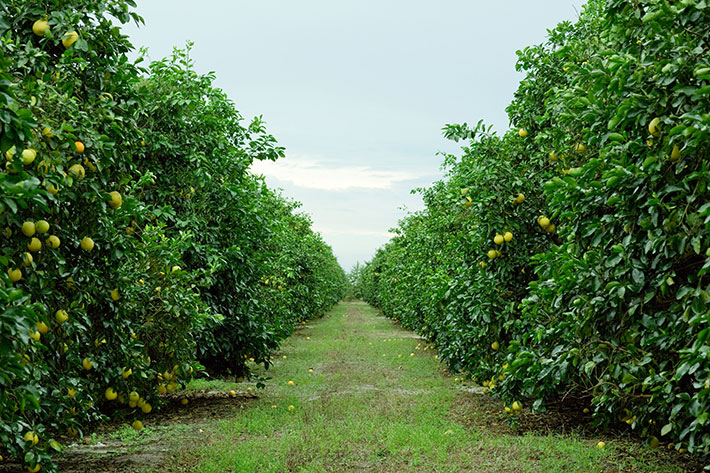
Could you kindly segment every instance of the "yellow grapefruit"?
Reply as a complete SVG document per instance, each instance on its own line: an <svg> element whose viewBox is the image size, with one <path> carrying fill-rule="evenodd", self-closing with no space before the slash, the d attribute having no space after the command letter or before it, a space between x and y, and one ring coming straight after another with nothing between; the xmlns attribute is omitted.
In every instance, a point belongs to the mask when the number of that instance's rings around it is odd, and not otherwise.
<svg viewBox="0 0 710 473"><path fill-rule="evenodd" d="M16 282L22 279L22 273L20 269L18 268L9 268L7 272L8 275L11 282Z"/></svg>
<svg viewBox="0 0 710 473"><path fill-rule="evenodd" d="M36 159L37 153L34 149L24 149L21 156L24 165L28 165L30 164Z"/></svg>
<svg viewBox="0 0 710 473"><path fill-rule="evenodd" d="M34 22L32 28L34 34L38 36L43 37L47 31L49 31L51 28L46 20L42 19Z"/></svg>
<svg viewBox="0 0 710 473"><path fill-rule="evenodd" d="M69 317L67 312L64 310L57 310L55 314L55 319L57 323L61 324L67 321Z"/></svg>
<svg viewBox="0 0 710 473"><path fill-rule="evenodd" d="M91 251L94 247L94 241L89 237L85 237L81 240L80 244L81 248L85 251Z"/></svg>
<svg viewBox="0 0 710 473"><path fill-rule="evenodd" d="M67 49L77 41L79 37L78 33L76 31L72 31L65 34L62 40L62 43Z"/></svg>
<svg viewBox="0 0 710 473"><path fill-rule="evenodd" d="M49 223L45 220L40 220L35 223L35 227L36 231L38 234L42 234L46 233L49 229L50 227Z"/></svg>
<svg viewBox="0 0 710 473"><path fill-rule="evenodd" d="M32 252L36 252L40 250L42 246L41 241L37 238L36 237L31 239L27 246L28 250Z"/></svg>
<svg viewBox="0 0 710 473"><path fill-rule="evenodd" d="M122 197L120 193L116 191L111 191L110 194L109 206L114 209L121 207L122 203Z"/></svg>
<svg viewBox="0 0 710 473"><path fill-rule="evenodd" d="M21 230L24 235L28 237L32 237L35 233L36 231L36 227L34 222L30 221L25 221L22 225Z"/></svg>

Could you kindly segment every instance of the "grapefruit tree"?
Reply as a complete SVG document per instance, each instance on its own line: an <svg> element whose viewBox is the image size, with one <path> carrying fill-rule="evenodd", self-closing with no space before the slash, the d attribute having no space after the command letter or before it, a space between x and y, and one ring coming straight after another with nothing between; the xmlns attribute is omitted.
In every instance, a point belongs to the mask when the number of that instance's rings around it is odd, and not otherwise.
<svg viewBox="0 0 710 473"><path fill-rule="evenodd" d="M312 232L309 221L295 214L295 205L273 193L247 171L253 159L276 159L284 154L258 118L247 127L225 94L211 86L212 76L195 74L184 50L144 68L126 58L132 46L108 16L121 22L141 21L131 0L54 2L11 1L0 4L0 149L4 158L0 181L0 224L2 243L0 264L0 448L33 470L52 470L51 455L60 450L62 437L83 435L93 422L107 415L123 417L142 428L148 415L163 402L160 395L179 388L201 369L206 356L196 350L195 339L211 339L221 366L248 375L244 354L268 363L268 355L301 317L317 315L343 295L345 278L329 247ZM273 273L280 263L292 266L294 277L279 298L264 290L259 278ZM316 277L301 277L303 267L315 272ZM306 303L305 294L319 295ZM290 249L294 260L283 260Z"/></svg>
<svg viewBox="0 0 710 473"><path fill-rule="evenodd" d="M708 174L710 54L706 40L710 23L705 2L595 0L588 2L577 24L566 22L551 31L547 43L519 51L518 69L527 72L508 111L514 129L497 138L481 126L452 125L445 129L447 136L467 142L460 157L446 157L447 178L422 192L427 209L403 220L397 234L361 272L360 285L367 300L434 341L451 367L467 372L509 403L523 401L537 411L560 399L573 399L600 424L629 426L653 447L663 443L701 455L710 455L710 365L708 361L710 237Z"/></svg>

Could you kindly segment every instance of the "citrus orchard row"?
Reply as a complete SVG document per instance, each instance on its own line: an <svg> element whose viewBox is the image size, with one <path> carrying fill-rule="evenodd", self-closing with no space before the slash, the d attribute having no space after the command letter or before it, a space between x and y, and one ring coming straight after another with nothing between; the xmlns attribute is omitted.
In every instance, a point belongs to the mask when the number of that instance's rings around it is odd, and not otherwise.
<svg viewBox="0 0 710 473"><path fill-rule="evenodd" d="M395 236L367 265L358 269L357 290L372 304L431 340L451 367L475 378L510 406L517 401L541 412L557 401L573 402L598 425L629 427L652 447L662 445L703 456L710 455L710 203L710 44L710 9L703 1L626 0L589 0L577 23L563 22L550 32L547 43L518 51L518 69L526 73L507 112L516 129L499 137L484 126L448 125L444 135L466 143L461 156L445 156L446 178L421 192L427 208L402 220Z"/></svg>
<svg viewBox="0 0 710 473"><path fill-rule="evenodd" d="M0 178L0 430L0 454L22 461L29 471L53 471L52 455L60 451L67 437L86 435L93 423L107 416L125 419L138 429L164 401L163 395L184 385L192 376L203 372L249 377L249 360L269 366L272 353L300 320L321 314L341 298L347 280L330 250L297 207L247 171L254 159L277 159L285 154L258 118L247 125L225 94L212 86L213 76L195 74L187 50L176 50L172 56L144 67L126 57L133 47L115 24L141 20L131 0L50 2L10 0L0 4L0 148L4 161Z"/></svg>

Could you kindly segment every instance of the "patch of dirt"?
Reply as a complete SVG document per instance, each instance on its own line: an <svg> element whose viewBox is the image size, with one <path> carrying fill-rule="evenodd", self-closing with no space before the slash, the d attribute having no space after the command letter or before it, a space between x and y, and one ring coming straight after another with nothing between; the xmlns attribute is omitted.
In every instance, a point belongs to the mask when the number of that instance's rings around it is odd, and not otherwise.
<svg viewBox="0 0 710 473"><path fill-rule="evenodd" d="M474 430L485 429L497 434L516 434L515 429L507 423L507 417L501 407L501 403L492 397L474 392L462 391L455 399L451 408L450 417L455 421L468 429Z"/></svg>
<svg viewBox="0 0 710 473"><path fill-rule="evenodd" d="M99 425L92 437L85 437L83 441L70 444L74 440L67 437L58 440L66 446L61 456L57 458L58 470L63 473L132 473L145 470L160 470L161 472L190 471L197 460L196 456L184 453L194 449L195 444L206 442L204 433L214 421L231 416L258 396L239 394L235 397L230 397L227 392L202 390L175 394L169 396L170 403L159 412L148 417L145 422L145 433L128 440L110 435L125 426L127 422L114 421ZM20 464L7 462L0 465L0 473L12 473L25 471ZM188 406L183 406L179 401L184 398L188 398ZM91 438L98 438L97 443L91 443Z"/></svg>
<svg viewBox="0 0 710 473"><path fill-rule="evenodd" d="M352 370L361 368L361 364L359 363L347 361L335 361L327 363L321 365L319 371L326 374L339 374L352 372ZM338 359L333 357L332 359Z"/></svg>
<svg viewBox="0 0 710 473"><path fill-rule="evenodd" d="M546 434L558 433L556 434L579 433L588 436L598 437L600 431L591 424L592 418L590 414L584 412L585 407L589 407L583 401L574 401L565 402L549 402L547 406L547 412L539 413L534 413L527 410L523 410L523 415L519 416L519 429L521 433L528 432L538 432ZM614 432L615 435L620 435L624 433L621 432Z"/></svg>
<svg viewBox="0 0 710 473"><path fill-rule="evenodd" d="M206 420L219 419L234 413L237 409L241 409L250 401L258 398L257 394L239 393L233 398L227 392L210 390L192 390L185 393L176 393L169 396L170 404L164 407L155 419L149 419L150 425L162 425L178 423L185 424L202 423ZM179 402L184 398L188 399L188 409Z"/></svg>

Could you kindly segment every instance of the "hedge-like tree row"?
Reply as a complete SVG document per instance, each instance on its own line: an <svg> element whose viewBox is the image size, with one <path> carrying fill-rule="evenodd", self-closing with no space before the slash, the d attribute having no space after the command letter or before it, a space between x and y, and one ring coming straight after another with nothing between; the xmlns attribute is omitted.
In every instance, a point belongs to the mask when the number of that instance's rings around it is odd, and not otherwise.
<svg viewBox="0 0 710 473"><path fill-rule="evenodd" d="M710 6L695 0L590 0L576 23L563 22L550 32L547 43L519 51L518 69L527 72L507 110L515 129L499 137L483 126L448 125L445 136L466 143L460 156L446 156L446 179L421 192L427 208L404 218L391 241L361 270L357 290L385 313L432 340L453 369L465 371L502 398L512 413L523 403L541 411L558 400L576 401L598 424L629 426L653 447L662 444L706 456L710 453L710 170Z"/></svg>
<svg viewBox="0 0 710 473"><path fill-rule="evenodd" d="M285 154L258 118L245 127L232 102L212 84L213 76L195 74L187 50L176 50L172 57L144 67L127 59L131 44L114 23L141 22L132 0L10 1L0 3L0 149L3 156L0 185L0 452L22 460L30 471L52 470L51 454L61 450L62 437L83 435L92 423L107 415L124 417L137 428L162 401L160 395L178 388L200 370L248 377L248 359L268 366L270 355L300 320L320 315L340 299L348 283L331 250L311 228L310 219L297 211L298 205L280 196L247 171L254 159L276 160Z"/></svg>

